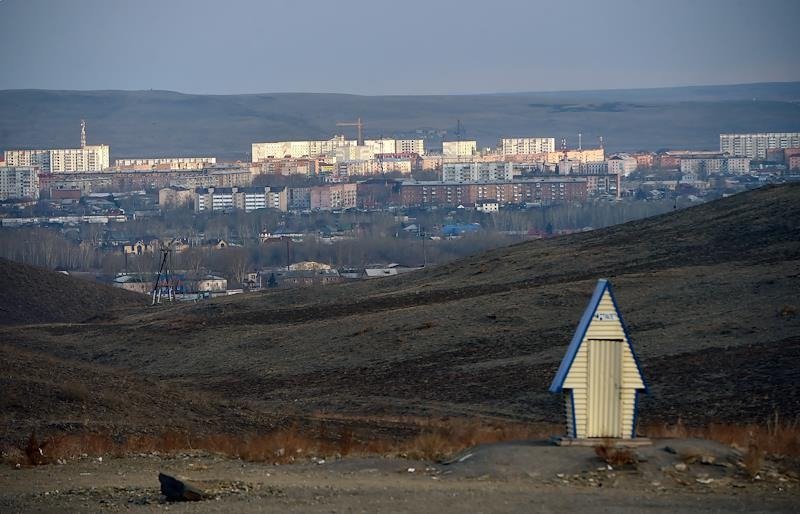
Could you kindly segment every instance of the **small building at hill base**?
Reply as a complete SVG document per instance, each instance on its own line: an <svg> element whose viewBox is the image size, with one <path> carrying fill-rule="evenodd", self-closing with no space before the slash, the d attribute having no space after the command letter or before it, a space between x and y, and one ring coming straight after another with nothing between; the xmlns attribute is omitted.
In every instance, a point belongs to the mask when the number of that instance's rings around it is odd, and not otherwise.
<svg viewBox="0 0 800 514"><path fill-rule="evenodd" d="M609 280L601 279L598 283L549 390L553 393L564 393L567 437L576 440L599 438L632 439L636 437L636 431L638 394L648 391L628 331L618 307Z"/></svg>

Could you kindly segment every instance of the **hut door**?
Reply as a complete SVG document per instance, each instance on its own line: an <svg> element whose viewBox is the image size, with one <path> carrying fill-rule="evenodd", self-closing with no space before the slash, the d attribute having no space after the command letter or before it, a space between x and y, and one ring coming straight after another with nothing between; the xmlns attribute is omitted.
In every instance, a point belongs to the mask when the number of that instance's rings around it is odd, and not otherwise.
<svg viewBox="0 0 800 514"><path fill-rule="evenodd" d="M587 437L621 437L621 384L622 354L623 340L613 340L588 339L588 346L589 367L588 374Z"/></svg>

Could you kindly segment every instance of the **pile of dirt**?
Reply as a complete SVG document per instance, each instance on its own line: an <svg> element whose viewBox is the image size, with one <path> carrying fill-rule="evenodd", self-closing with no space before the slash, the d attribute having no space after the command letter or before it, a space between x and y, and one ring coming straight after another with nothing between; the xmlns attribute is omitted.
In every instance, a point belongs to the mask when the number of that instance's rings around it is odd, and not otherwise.
<svg viewBox="0 0 800 514"><path fill-rule="evenodd" d="M120 308L146 305L146 298L142 295L100 284L74 278L64 274L10 261L0 258L0 294L2 298L0 305L0 324L9 325L56 322L81 322L90 318L103 315Z"/></svg>
<svg viewBox="0 0 800 514"><path fill-rule="evenodd" d="M359 418L418 416L481 416L558 424L562 418L561 399L546 392L598 278L612 279L618 303L629 326L651 393L642 399L640 421L646 425L680 420L691 424L764 422L769 417L793 417L800 409L798 354L800 339L800 183L756 190L674 213L591 232L519 244L400 277L307 289L273 291L217 299L202 304L146 309L112 321L74 325L67 331L57 325L16 327L0 330L2 344L68 361L89 362L186 389L211 392L264 411L309 415L328 412ZM48 420L47 412L28 412L32 419Z"/></svg>

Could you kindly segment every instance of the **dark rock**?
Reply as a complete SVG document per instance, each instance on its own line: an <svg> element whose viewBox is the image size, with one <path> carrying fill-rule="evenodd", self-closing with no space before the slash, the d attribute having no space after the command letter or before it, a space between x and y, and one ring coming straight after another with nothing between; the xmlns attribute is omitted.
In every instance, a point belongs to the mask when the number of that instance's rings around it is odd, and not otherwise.
<svg viewBox="0 0 800 514"><path fill-rule="evenodd" d="M160 472L158 476L161 487L161 491L169 501L198 501L205 498L205 493L202 489L191 483L185 480L174 477Z"/></svg>

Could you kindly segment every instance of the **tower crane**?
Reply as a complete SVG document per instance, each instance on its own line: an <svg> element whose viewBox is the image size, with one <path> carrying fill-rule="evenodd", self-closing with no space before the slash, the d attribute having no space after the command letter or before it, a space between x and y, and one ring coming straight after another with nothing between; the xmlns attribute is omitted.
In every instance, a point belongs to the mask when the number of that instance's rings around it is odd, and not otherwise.
<svg viewBox="0 0 800 514"><path fill-rule="evenodd" d="M353 126L357 127L357 142L358 146L364 146L363 133L363 124L360 117L354 122L337 122L335 126Z"/></svg>

